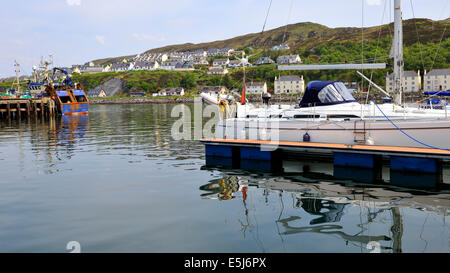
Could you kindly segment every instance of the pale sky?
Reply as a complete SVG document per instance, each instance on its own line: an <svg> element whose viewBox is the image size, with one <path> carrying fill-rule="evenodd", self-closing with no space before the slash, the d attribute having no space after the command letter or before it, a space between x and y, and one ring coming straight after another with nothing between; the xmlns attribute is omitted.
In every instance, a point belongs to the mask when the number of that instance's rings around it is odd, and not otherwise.
<svg viewBox="0 0 450 273"><path fill-rule="evenodd" d="M3 1L0 13L0 78L14 75L14 59L20 63L22 74L31 74L32 66L38 64L41 56L54 55L55 66L69 66L73 64L81 64L94 59L136 54L155 47L189 42L196 43L227 39L237 36L261 31L270 0L164 0L19 0ZM393 4L393 0L273 0L265 29L268 30L288 24L308 21L322 24L330 27L363 26L362 10L364 9L364 26L371 26L388 23L393 14L389 8L383 13L385 5ZM411 1L414 8L415 17L441 20L450 17L450 0L403 0L403 19L412 18Z"/></svg>

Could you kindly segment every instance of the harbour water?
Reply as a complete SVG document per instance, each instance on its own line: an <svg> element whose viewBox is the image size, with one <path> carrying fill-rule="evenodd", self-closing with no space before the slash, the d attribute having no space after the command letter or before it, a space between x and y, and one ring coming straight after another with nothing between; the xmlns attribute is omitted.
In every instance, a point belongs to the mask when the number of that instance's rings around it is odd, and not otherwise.
<svg viewBox="0 0 450 273"><path fill-rule="evenodd" d="M91 105L88 116L61 118L48 121L2 122L0 127L0 252L69 252L66 247L70 241L78 241L82 252L355 252L450 252L449 210L450 206L450 183L449 168L445 166L442 182L434 177L399 174L396 181L391 181L387 168L383 174L383 182L374 183L361 179L349 177L349 173L357 175L358 171L337 169L330 163L311 160L284 160L282 173L268 173L206 165L203 145L196 140L174 140L171 135L172 124L180 118L170 116L174 104L149 104L145 105Z"/></svg>

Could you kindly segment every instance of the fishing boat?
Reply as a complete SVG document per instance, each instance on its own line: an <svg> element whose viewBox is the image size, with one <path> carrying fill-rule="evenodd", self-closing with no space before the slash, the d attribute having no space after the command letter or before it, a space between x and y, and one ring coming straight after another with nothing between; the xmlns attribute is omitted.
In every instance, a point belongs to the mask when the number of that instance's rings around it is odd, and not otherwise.
<svg viewBox="0 0 450 273"><path fill-rule="evenodd" d="M69 75L65 70L58 68L53 68L53 73L52 80L45 86L45 90L43 94L44 97L51 97L55 101L57 110L59 114L67 116L68 115L79 115L88 114L88 108L89 102L81 84L77 83L73 83ZM58 83L55 82L55 75L57 71L64 73L66 77L62 82Z"/></svg>
<svg viewBox="0 0 450 273"><path fill-rule="evenodd" d="M450 135L450 121L447 114L447 107L440 109L413 108L402 106L402 86L403 64L401 7L400 0L394 0L394 41L393 45L394 53L394 87L396 91L393 103L386 103L378 106L375 101L364 105L357 102L343 83L338 81L314 82L308 83L304 96L297 106L285 108L280 106L254 107L250 105L237 105L237 117L233 119L223 120L219 122L216 128L216 138L266 140L334 143L350 145L359 144L389 146L416 147L424 147L450 150L450 143L447 139ZM382 89L366 78L377 88ZM386 95L391 95L383 90Z"/></svg>

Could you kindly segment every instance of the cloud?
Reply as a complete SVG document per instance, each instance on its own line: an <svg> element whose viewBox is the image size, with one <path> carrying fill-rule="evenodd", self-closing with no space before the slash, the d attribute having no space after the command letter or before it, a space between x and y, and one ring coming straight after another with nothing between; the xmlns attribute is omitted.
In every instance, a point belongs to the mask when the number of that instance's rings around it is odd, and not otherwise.
<svg viewBox="0 0 450 273"><path fill-rule="evenodd" d="M66 0L66 3L70 6L80 6L81 4L81 0Z"/></svg>
<svg viewBox="0 0 450 273"><path fill-rule="evenodd" d="M105 44L105 37L100 35L96 35L95 37L96 41L103 45Z"/></svg>
<svg viewBox="0 0 450 273"><path fill-rule="evenodd" d="M140 33L132 33L132 37L137 40L140 41L154 41L161 42L166 40L164 37L160 36L156 36L148 34Z"/></svg>
<svg viewBox="0 0 450 273"><path fill-rule="evenodd" d="M367 4L371 6L377 6L381 5L381 0L366 0Z"/></svg>

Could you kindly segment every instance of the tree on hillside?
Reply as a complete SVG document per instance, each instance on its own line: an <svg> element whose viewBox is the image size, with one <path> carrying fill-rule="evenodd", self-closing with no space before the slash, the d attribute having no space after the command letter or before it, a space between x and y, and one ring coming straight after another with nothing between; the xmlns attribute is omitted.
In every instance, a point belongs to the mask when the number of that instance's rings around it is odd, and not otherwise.
<svg viewBox="0 0 450 273"><path fill-rule="evenodd" d="M189 73L182 78L181 82L181 86L187 89L189 89L195 87L197 85L196 76L195 78L194 74Z"/></svg>

